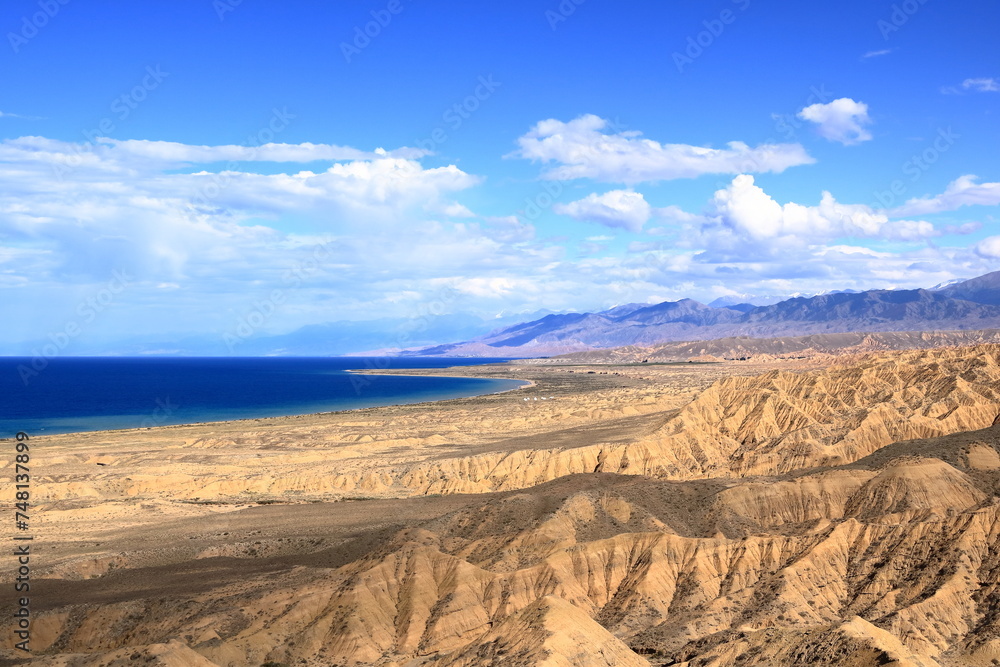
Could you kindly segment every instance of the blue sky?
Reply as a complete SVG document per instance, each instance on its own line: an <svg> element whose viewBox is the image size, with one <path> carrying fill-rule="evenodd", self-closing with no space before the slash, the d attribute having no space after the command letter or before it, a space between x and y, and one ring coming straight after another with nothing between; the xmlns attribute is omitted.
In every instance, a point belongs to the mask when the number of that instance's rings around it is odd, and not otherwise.
<svg viewBox="0 0 1000 667"><path fill-rule="evenodd" d="M266 3L261 0L178 0L138 3L10 0L0 12L0 293L7 316L0 351L26 353L39 341L59 339L66 354L84 342L113 351L120 340L199 336L219 341L287 333L307 325L349 320L408 319L464 312L487 320L540 310L594 310L628 302L812 293L843 288L922 287L1000 269L1000 134L995 113L1000 95L999 6L969 1L799 3L744 0L650 2L556 1L477 3L422 0Z"/></svg>

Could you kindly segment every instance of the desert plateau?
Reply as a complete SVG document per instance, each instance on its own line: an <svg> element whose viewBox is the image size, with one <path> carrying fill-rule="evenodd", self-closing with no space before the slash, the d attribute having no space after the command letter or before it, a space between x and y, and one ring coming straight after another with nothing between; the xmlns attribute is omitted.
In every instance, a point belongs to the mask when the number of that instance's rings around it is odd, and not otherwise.
<svg viewBox="0 0 1000 667"><path fill-rule="evenodd" d="M110 667L139 664L175 666L582 666L876 665L985 667L1000 662L1000 345L844 354L699 363L578 363L574 358L425 372L528 379L523 389L476 398L305 416L33 438L39 539L32 545L33 658L25 660L4 637L3 664Z"/></svg>

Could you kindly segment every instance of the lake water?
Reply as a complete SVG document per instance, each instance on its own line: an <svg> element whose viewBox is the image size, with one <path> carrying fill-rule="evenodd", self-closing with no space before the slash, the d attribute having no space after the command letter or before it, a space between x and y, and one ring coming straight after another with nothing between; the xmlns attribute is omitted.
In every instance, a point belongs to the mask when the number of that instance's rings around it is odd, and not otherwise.
<svg viewBox="0 0 1000 667"><path fill-rule="evenodd" d="M375 369L438 368L499 362L505 359L387 358L129 358L103 357L50 359L48 365L31 374L31 359L0 356L0 437L12 437L18 430L37 435L293 415L474 396L512 389L524 384L516 380L360 375L346 372L350 369Z"/></svg>

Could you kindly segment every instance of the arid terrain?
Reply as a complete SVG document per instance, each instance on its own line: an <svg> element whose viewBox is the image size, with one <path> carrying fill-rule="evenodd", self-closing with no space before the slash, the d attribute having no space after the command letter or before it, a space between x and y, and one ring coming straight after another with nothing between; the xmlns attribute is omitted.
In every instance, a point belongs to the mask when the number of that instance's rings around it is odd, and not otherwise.
<svg viewBox="0 0 1000 667"><path fill-rule="evenodd" d="M985 345L901 351L867 351L848 341L849 354L810 350L710 363L633 363L635 359L559 360L433 372L530 380L528 388L476 398L308 416L31 438L34 534L31 594L33 659L15 650L10 632L0 637L0 664L103 667L134 665L257 667L263 665L440 667L825 665L988 666L1000 663L1000 346ZM13 593L0 597L0 612L10 619ZM13 488L6 484L3 502L13 505Z"/></svg>
<svg viewBox="0 0 1000 667"><path fill-rule="evenodd" d="M772 359L817 359L826 358L832 361L845 355L902 350L927 349L1000 343L1000 329L965 331L922 331L867 333L832 333L790 337L755 338L746 336L658 344L647 346L631 346L572 353L551 358L530 359L523 362L533 364L596 363L614 363L669 362L695 360L702 361L744 360L765 361Z"/></svg>

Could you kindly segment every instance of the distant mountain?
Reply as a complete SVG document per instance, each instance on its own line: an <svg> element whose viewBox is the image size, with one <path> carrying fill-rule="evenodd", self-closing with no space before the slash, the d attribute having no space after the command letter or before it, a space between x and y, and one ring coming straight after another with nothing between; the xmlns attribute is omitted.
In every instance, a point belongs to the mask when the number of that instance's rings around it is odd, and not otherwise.
<svg viewBox="0 0 1000 667"><path fill-rule="evenodd" d="M626 317L631 313L649 306L647 303L631 303L617 306L602 312L604 316L614 319L620 319Z"/></svg>
<svg viewBox="0 0 1000 667"><path fill-rule="evenodd" d="M749 303L739 303L737 304L729 305L723 307L742 313L746 313L758 307Z"/></svg>
<svg viewBox="0 0 1000 667"><path fill-rule="evenodd" d="M955 299L960 299L986 305L1000 305L1000 270L975 278L945 286L938 292Z"/></svg>
<svg viewBox="0 0 1000 667"><path fill-rule="evenodd" d="M723 307L710 307L690 299L651 305L629 304L596 313L574 313L553 315L503 328L464 342L439 345L407 352L418 355L496 356L524 357L553 355L633 345L646 346L678 341L692 341L743 336L764 338L834 333L948 331L1000 328L1000 271L935 290L904 290L834 291L811 297L794 297L771 305L734 304Z"/></svg>
<svg viewBox="0 0 1000 667"><path fill-rule="evenodd" d="M967 281L964 279L955 279L940 283L928 289L931 291L936 291L941 290L946 288Z"/></svg>
<svg viewBox="0 0 1000 667"><path fill-rule="evenodd" d="M791 297L794 295L776 296L761 296L742 294L744 295L732 295L717 298L707 304L708 306L716 308L739 306L764 306L774 304Z"/></svg>
<svg viewBox="0 0 1000 667"><path fill-rule="evenodd" d="M953 298L944 293L925 290L873 290L868 292L848 293L831 293L809 298L795 298L770 306L757 308L747 313L744 319L747 324L756 323L778 324L791 322L798 323L834 322L850 325L849 331L856 331L869 325L879 325L896 322L935 322L957 320L975 320L1000 314L1000 309L983 308L980 304ZM891 328L890 330L912 330Z"/></svg>
<svg viewBox="0 0 1000 667"><path fill-rule="evenodd" d="M640 309L633 312L626 318L619 320L644 326L650 326L675 323L688 324L696 326L707 326L732 321L739 317L738 313L724 308L712 308L691 299L683 299L676 302L665 302Z"/></svg>

